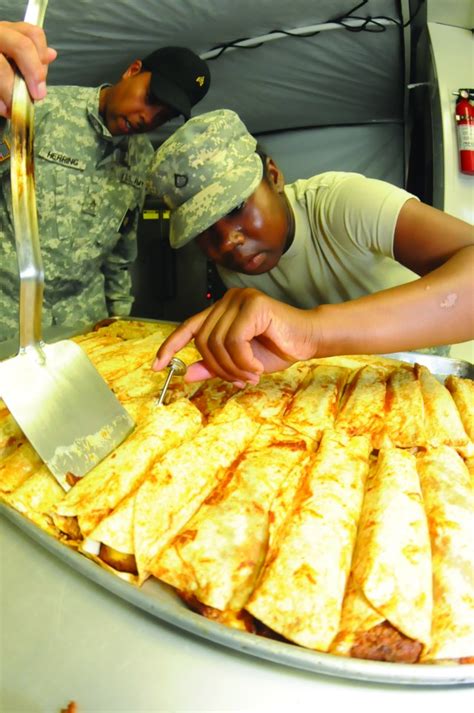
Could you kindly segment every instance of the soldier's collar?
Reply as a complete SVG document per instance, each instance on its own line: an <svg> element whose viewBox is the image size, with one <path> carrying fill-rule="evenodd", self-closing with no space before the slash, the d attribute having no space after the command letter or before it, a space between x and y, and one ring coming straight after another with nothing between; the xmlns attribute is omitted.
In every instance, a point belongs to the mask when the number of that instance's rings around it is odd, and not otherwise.
<svg viewBox="0 0 474 713"><path fill-rule="evenodd" d="M103 138L116 146L117 146L127 137L121 136L112 136L101 116L99 112L99 105L100 93L102 89L112 85L108 84L101 84L91 96L87 104L87 112L89 120L95 131Z"/></svg>

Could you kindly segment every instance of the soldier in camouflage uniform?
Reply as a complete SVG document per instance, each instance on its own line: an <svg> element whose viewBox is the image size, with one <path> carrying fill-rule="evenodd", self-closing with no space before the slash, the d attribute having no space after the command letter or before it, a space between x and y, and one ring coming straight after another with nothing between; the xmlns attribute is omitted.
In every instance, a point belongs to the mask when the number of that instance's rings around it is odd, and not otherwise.
<svg viewBox="0 0 474 713"><path fill-rule="evenodd" d="M90 324L109 315L129 315L132 305L131 280L128 268L136 256L136 234L139 215L144 201L147 170L153 155L152 143L143 133L182 113L188 119L192 106L206 94L209 86L209 74L206 63L188 49L171 47L158 50L141 61L137 60L127 69L118 83L95 88L73 87L49 87L47 98L35 106L35 177L40 241L45 273L43 312L43 326ZM9 173L9 137L6 129L0 140L0 341L15 336L18 331L19 280L14 238Z"/></svg>
<svg viewBox="0 0 474 713"><path fill-rule="evenodd" d="M177 249L194 239L207 258L216 263L227 287L244 289L230 289L219 302L186 321L160 350L154 369L164 368L173 354L193 338L205 361L188 369L188 381L216 375L236 382L255 381L261 371L274 371L302 358L340 354L376 353L428 348L442 354L449 350L448 343L472 339L473 260L474 252L471 225L424 204L401 188L353 173L328 172L287 185L274 161L257 150L257 144L235 112L223 109L198 116L181 127L156 152L150 172L150 179L171 210L170 244Z"/></svg>

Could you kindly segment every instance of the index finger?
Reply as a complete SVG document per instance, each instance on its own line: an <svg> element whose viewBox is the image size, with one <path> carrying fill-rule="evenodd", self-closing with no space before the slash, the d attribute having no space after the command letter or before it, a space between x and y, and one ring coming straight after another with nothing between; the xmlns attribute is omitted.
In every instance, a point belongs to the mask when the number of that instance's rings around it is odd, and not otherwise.
<svg viewBox="0 0 474 713"><path fill-rule="evenodd" d="M0 23L0 31L3 39L3 32L17 32L30 40L35 46L41 61L45 61L48 47L45 33L42 27L28 22L13 22L5 21Z"/></svg>
<svg viewBox="0 0 474 713"><path fill-rule="evenodd" d="M168 336L158 350L156 358L152 365L152 370L159 371L165 368L169 363L172 357L192 340L205 320L212 306L188 319L175 330L172 334Z"/></svg>
<svg viewBox="0 0 474 713"><path fill-rule="evenodd" d="M47 73L47 66L56 56L56 51L47 46L46 37L42 29L36 26L25 23L0 23L1 53L13 59L26 82L31 95L35 99L42 99L46 93L44 84Z"/></svg>

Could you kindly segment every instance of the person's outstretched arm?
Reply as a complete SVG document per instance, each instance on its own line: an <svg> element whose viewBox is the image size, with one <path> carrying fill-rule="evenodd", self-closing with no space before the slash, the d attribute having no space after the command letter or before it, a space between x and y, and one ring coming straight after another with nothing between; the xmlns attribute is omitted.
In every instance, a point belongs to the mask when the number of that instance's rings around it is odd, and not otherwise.
<svg viewBox="0 0 474 713"><path fill-rule="evenodd" d="M11 60L15 62L26 82L32 99L39 100L46 96L46 79L49 64L57 57L56 51L48 46L44 31L40 28L29 23L0 21L0 117L10 117L13 84L15 75Z"/></svg>
<svg viewBox="0 0 474 713"><path fill-rule="evenodd" d="M298 360L342 354L384 353L415 349L464 341L474 337L474 231L473 226L411 198L401 209L395 232L394 249L397 260L420 275L419 279L404 285L339 304L323 305L310 310L300 310L281 303L253 289L232 289L213 306L185 321L164 343L158 352L153 368L158 370L164 368L174 354L193 338L203 359L188 369L187 380L192 381L217 376L237 383L256 382L261 373L279 370Z"/></svg>

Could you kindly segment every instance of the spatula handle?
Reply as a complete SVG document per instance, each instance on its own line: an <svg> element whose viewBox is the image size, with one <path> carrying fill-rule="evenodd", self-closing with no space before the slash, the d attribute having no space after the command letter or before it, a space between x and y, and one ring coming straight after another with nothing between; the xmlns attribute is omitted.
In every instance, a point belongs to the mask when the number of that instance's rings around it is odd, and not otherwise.
<svg viewBox="0 0 474 713"><path fill-rule="evenodd" d="M19 337L20 350L39 345L41 341L41 325L44 273L40 247L35 192L33 143L34 139L34 107L24 79L17 74L14 84L11 117L12 140L11 175L12 209L16 247L20 279ZM24 21L42 27L48 0L29 0Z"/></svg>

